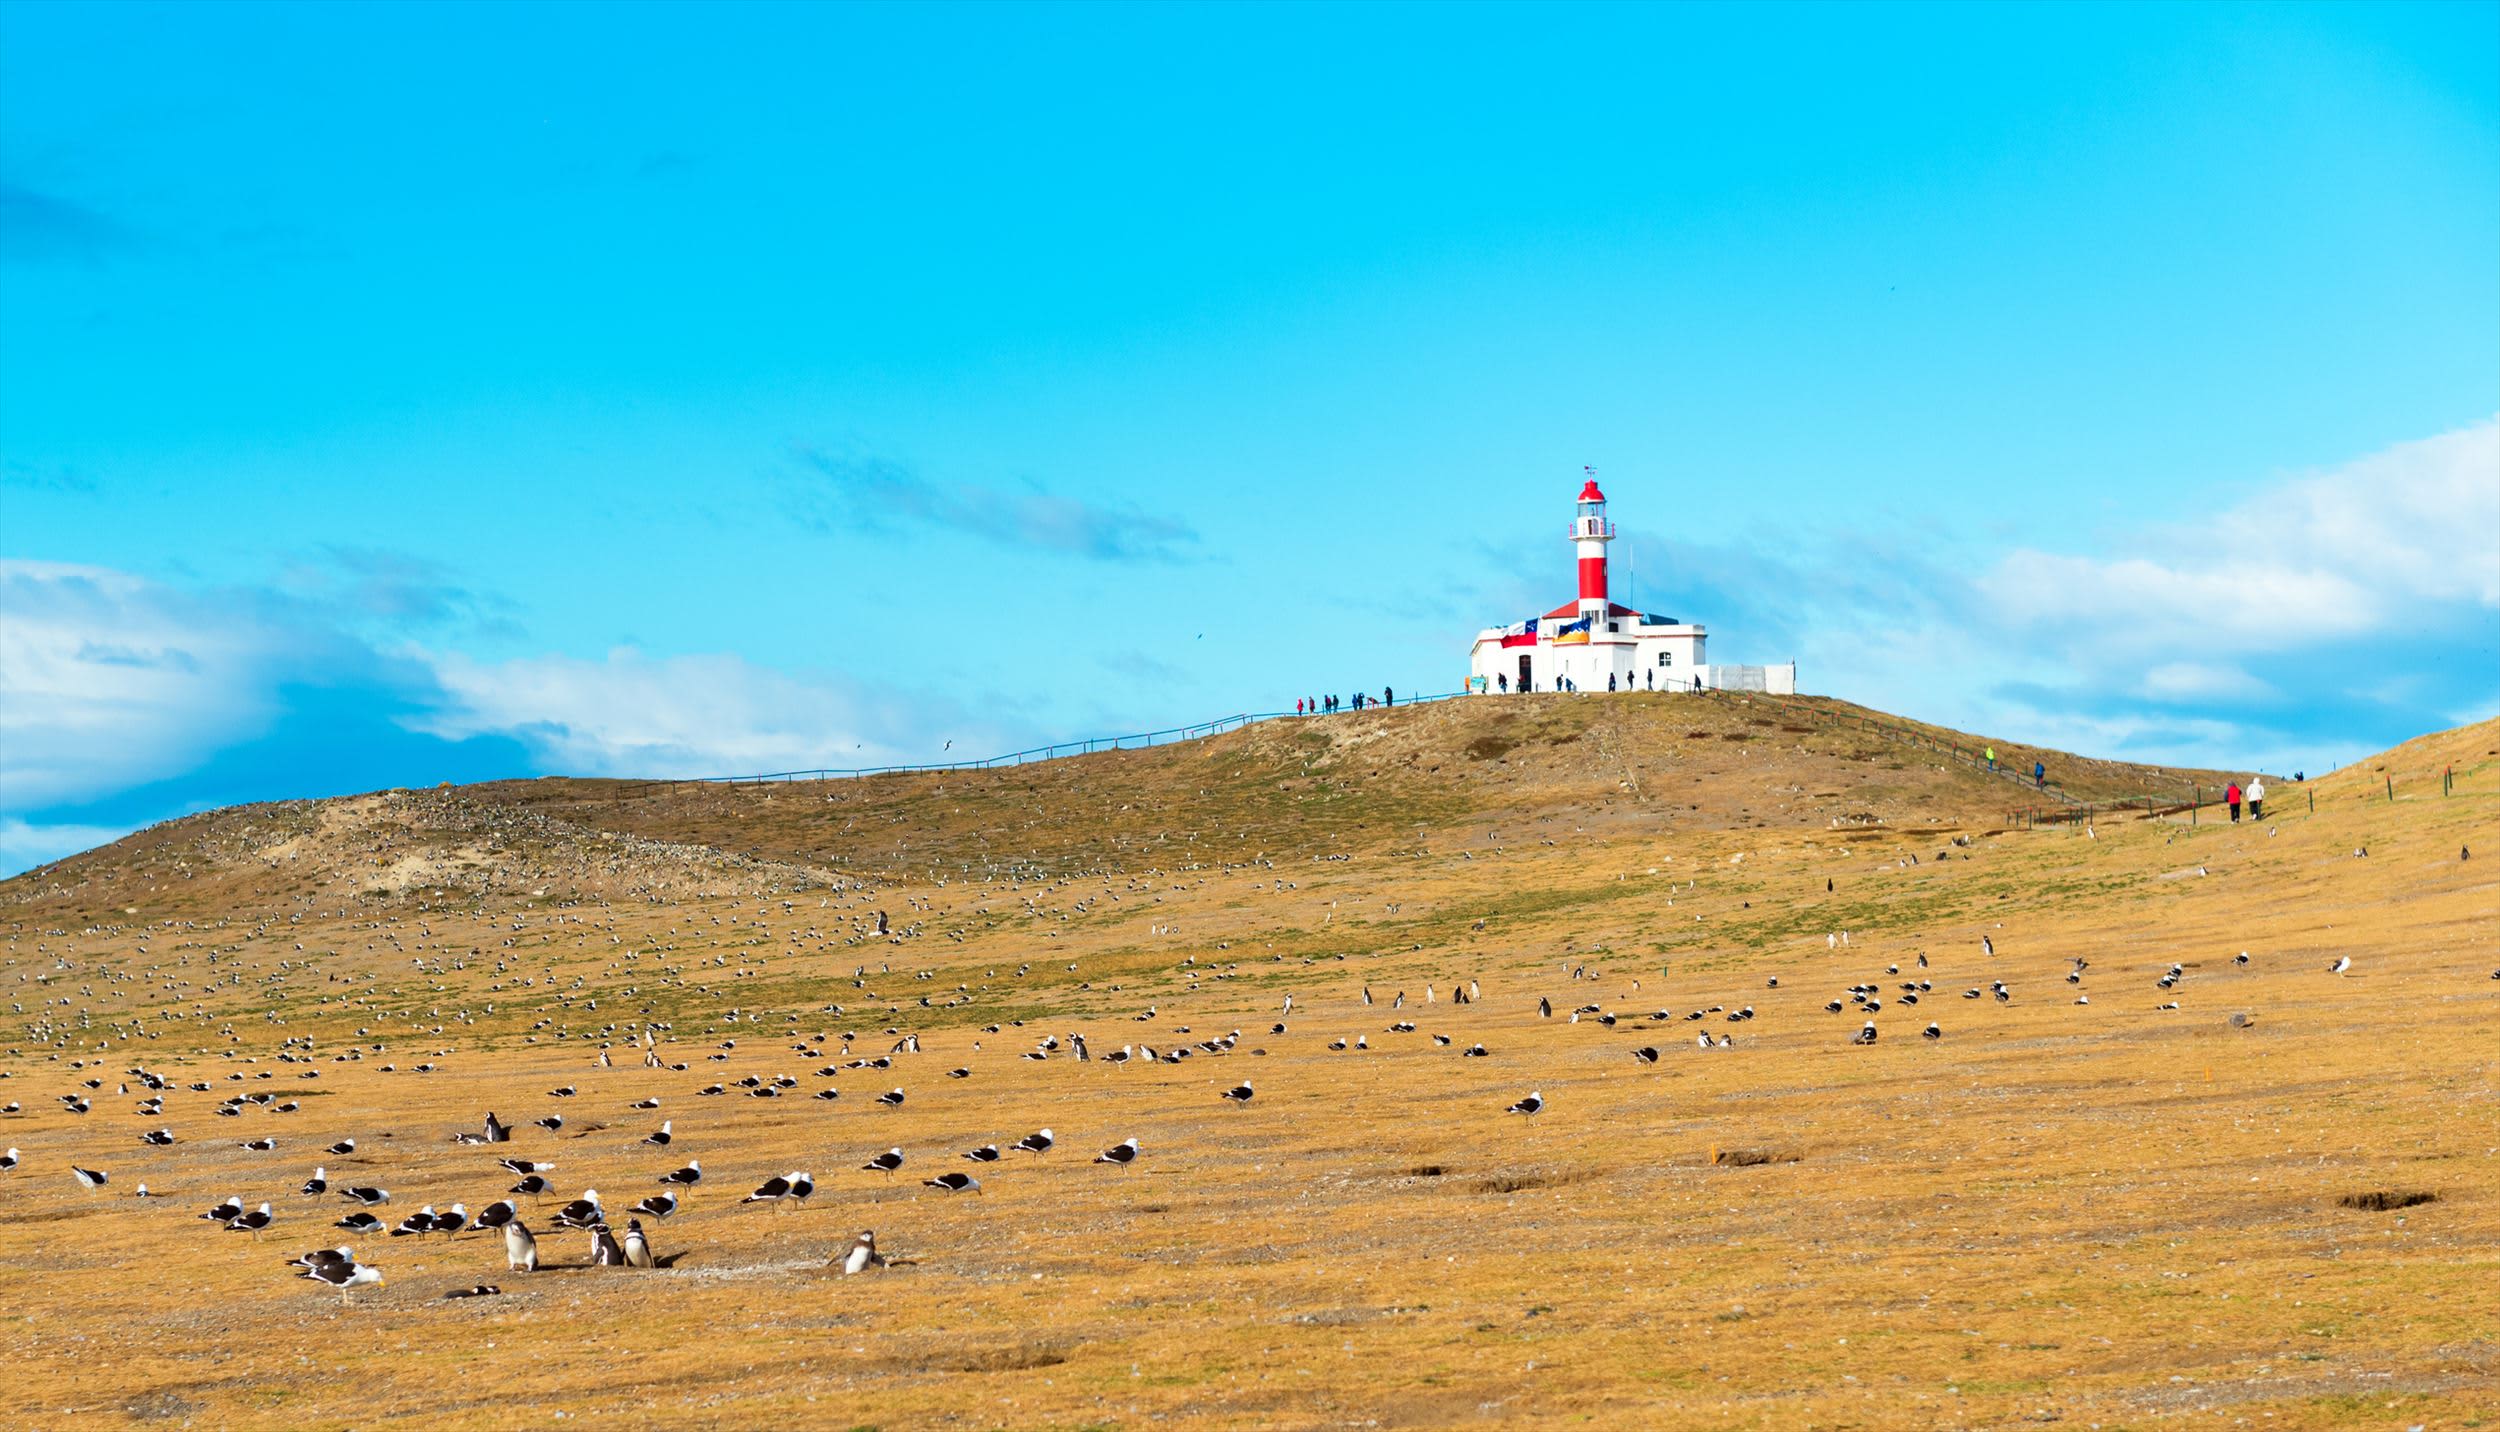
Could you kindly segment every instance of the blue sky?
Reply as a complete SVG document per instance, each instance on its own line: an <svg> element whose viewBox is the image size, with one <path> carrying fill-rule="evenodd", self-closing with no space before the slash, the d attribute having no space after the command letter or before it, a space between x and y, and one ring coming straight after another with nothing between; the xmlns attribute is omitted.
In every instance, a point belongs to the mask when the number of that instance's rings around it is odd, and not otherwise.
<svg viewBox="0 0 2500 1432"><path fill-rule="evenodd" d="M45 6L0 6L0 872L210 804L512 774L726 772L960 754L1277 706L1309 691L1454 686L1473 630L1566 599L1574 580L1562 531L1582 463L1604 475L1641 605L1709 624L1718 661L1798 660L1808 690L2097 753L2312 771L2500 704L2500 7L947 7Z"/></svg>

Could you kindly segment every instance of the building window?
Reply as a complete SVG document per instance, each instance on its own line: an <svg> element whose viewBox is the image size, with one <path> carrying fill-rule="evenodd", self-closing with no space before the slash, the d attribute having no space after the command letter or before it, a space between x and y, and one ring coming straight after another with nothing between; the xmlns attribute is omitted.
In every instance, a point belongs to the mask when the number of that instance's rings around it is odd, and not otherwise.
<svg viewBox="0 0 2500 1432"><path fill-rule="evenodd" d="M1662 650L1659 654L1658 663L1659 668L1672 667L1672 651Z"/></svg>

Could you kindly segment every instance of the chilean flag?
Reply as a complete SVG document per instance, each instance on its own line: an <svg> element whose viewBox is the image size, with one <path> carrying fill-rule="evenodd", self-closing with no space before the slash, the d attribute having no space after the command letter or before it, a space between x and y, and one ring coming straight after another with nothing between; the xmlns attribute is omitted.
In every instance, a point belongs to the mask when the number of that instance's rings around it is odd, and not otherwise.
<svg viewBox="0 0 2500 1432"><path fill-rule="evenodd" d="M1537 631L1538 619L1532 618L1501 629L1500 647L1534 646L1538 639Z"/></svg>

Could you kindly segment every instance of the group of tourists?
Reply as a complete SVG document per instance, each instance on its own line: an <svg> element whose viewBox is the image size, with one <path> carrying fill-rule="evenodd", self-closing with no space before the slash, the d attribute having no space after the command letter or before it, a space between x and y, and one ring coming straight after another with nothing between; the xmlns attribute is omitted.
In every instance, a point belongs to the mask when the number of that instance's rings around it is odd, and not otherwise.
<svg viewBox="0 0 2500 1432"><path fill-rule="evenodd" d="M1357 692L1346 698L1333 694L1316 697L1297 698L1295 715L1324 714L1333 713L1343 709L1361 710L1370 705L1394 706L1394 689L1385 687L1380 698L1370 698L1366 692Z"/></svg>

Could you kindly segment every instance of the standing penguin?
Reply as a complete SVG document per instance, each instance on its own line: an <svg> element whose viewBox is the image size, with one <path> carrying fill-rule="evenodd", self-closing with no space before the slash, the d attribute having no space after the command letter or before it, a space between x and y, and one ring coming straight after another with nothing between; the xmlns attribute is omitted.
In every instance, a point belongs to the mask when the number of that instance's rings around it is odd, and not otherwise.
<svg viewBox="0 0 2500 1432"><path fill-rule="evenodd" d="M653 1268L655 1263L645 1235L638 1220L629 1220L628 1228L623 1245L624 1262L627 1266L645 1269Z"/></svg>
<svg viewBox="0 0 2500 1432"><path fill-rule="evenodd" d="M531 1273L536 1272L538 1259L536 1240L525 1224L516 1219L504 1226L509 1270Z"/></svg>
<svg viewBox="0 0 2500 1432"><path fill-rule="evenodd" d="M863 1231L842 1261L842 1270L845 1276L857 1274L870 1267L884 1264L887 1260L875 1248L873 1231Z"/></svg>
<svg viewBox="0 0 2500 1432"><path fill-rule="evenodd" d="M622 1249L606 1225L601 1223L593 1226L590 1230L593 1242L592 1257L593 1265L599 1267L622 1267L625 1261Z"/></svg>

